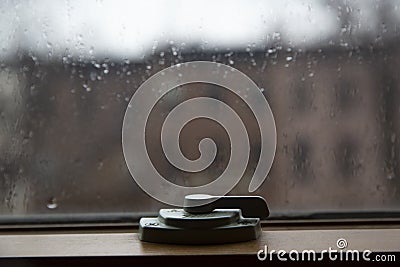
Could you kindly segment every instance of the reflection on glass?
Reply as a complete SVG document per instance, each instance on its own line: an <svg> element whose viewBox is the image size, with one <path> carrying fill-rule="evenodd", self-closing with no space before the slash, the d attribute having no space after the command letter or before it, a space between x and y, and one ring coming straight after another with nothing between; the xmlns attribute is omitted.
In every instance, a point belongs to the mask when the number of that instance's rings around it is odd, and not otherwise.
<svg viewBox="0 0 400 267"><path fill-rule="evenodd" d="M271 106L277 124L278 144L275 160L268 179L256 193L266 197L272 213L350 211L400 210L400 169L399 165L400 101L398 72L400 59L399 37L400 17L400 1L322 1L272 1L251 2L247 1L160 1L13 1L0 3L0 215L55 213L132 212L154 211L161 205L143 193L130 176L123 158L121 143L122 120L130 98L141 83L160 70L177 63L195 60L206 60L224 63L242 71L258 84ZM230 157L229 140L222 126L205 119L196 120L186 126L181 133L181 149L188 158L194 159L199 156L198 143L203 137L211 137L219 145L216 160L207 170L193 174L180 171L169 164L162 152L159 139L162 123L170 110L181 102L194 97L207 96L219 99L230 105L241 117L248 129L252 152L246 175L232 193L246 195L250 178L258 160L260 138L257 123L245 103L226 90L207 84L191 84L176 89L157 104L150 117L147 136L149 155L159 171L178 184L194 186L208 183L222 173Z"/></svg>

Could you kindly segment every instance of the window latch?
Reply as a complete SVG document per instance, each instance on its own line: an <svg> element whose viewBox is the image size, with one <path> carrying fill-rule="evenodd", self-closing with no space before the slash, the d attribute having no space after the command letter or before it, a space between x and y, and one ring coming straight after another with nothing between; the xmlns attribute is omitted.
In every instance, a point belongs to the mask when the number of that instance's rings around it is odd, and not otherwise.
<svg viewBox="0 0 400 267"><path fill-rule="evenodd" d="M139 239L143 241L160 243L183 244L210 244L240 242L253 240L258 238L261 232L260 220L268 217L269 211L265 199L259 196L215 196L200 194L187 195L184 200L183 209L160 209L158 217L151 218L141 218L139 228Z"/></svg>

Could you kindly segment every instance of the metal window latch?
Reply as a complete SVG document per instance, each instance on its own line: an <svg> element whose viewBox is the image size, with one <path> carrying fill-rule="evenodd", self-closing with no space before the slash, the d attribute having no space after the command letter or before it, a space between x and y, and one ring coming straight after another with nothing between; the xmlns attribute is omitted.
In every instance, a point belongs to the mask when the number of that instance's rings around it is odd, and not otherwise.
<svg viewBox="0 0 400 267"><path fill-rule="evenodd" d="M183 209L161 209L157 218L141 218L139 228L139 239L143 241L160 243L181 244L208 244L227 243L247 241L257 239L261 232L260 220L268 217L269 211L266 202L263 197L255 196L215 196L199 194L185 196Z"/></svg>

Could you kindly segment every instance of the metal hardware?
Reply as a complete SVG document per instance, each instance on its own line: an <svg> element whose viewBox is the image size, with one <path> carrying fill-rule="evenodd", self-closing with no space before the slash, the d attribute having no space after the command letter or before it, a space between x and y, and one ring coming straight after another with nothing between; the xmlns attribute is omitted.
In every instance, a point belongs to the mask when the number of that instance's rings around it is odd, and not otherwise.
<svg viewBox="0 0 400 267"><path fill-rule="evenodd" d="M181 244L208 244L227 243L247 241L257 239L261 232L260 220L268 217L269 211L266 202L262 197L254 196L214 196L199 194L194 195L189 195L185 197L183 209L161 209L157 218L141 218L139 225L139 239L143 241L160 243Z"/></svg>

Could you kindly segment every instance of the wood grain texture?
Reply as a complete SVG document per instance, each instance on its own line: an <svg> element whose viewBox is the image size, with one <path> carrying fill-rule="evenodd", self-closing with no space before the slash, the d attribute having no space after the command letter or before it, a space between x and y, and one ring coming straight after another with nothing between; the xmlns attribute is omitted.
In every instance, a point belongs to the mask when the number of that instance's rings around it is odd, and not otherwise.
<svg viewBox="0 0 400 267"><path fill-rule="evenodd" d="M355 229L287 230L264 230L261 237L255 241L231 244L192 246L158 244L141 242L135 232L81 232L55 233L57 232L35 233L26 232L20 233L0 233L0 257L32 257L55 256L107 256L162 255L246 255L255 254L267 244L269 251L283 249L287 251L294 249L300 250L307 249L321 250L331 248L336 249L336 240L344 237L348 243L347 249L356 249L361 250L368 249L372 251L400 251L400 227L394 229Z"/></svg>

